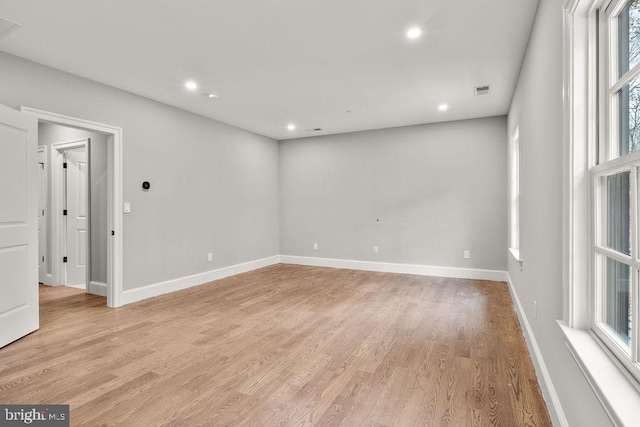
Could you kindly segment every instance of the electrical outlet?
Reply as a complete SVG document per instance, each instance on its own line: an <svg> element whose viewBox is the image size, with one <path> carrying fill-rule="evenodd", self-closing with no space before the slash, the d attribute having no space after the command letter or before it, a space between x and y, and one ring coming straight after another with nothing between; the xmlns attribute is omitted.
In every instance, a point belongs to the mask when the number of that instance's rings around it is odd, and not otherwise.
<svg viewBox="0 0 640 427"><path fill-rule="evenodd" d="M313 249L316 250L318 250L318 243L314 243L313 245Z"/></svg>
<svg viewBox="0 0 640 427"><path fill-rule="evenodd" d="M470 257L470 252L469 250L465 250L463 254L464 259L469 259Z"/></svg>
<svg viewBox="0 0 640 427"><path fill-rule="evenodd" d="M208 253L208 260L209 262L213 261L213 255L212 253Z"/></svg>
<svg viewBox="0 0 640 427"><path fill-rule="evenodd" d="M379 251L379 250L378 246L374 246L373 248L373 252L376 253L380 252Z"/></svg>
<svg viewBox="0 0 640 427"><path fill-rule="evenodd" d="M534 320L537 319L537 303L534 299L533 304L533 314Z"/></svg>

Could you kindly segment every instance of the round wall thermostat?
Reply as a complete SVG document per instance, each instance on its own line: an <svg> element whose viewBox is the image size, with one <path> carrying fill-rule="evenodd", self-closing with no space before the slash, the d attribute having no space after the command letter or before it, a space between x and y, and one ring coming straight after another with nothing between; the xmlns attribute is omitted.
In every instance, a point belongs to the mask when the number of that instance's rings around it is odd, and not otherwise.
<svg viewBox="0 0 640 427"><path fill-rule="evenodd" d="M147 181L146 181L142 183L142 188L145 190L149 190L150 188L150 183Z"/></svg>

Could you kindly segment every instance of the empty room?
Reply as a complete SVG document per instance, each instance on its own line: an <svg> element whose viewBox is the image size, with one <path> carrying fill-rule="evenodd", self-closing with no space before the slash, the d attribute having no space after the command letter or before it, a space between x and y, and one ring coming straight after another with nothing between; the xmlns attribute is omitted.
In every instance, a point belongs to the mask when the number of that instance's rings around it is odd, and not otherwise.
<svg viewBox="0 0 640 427"><path fill-rule="evenodd" d="M640 415L640 0L344 0L302 1L0 0L0 425L146 426L289 425L397 426L633 426Z"/></svg>

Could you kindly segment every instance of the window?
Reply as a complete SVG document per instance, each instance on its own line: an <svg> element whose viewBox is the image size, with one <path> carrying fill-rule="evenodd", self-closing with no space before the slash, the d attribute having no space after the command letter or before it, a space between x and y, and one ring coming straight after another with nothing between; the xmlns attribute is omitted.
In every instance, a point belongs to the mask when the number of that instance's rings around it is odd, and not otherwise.
<svg viewBox="0 0 640 427"><path fill-rule="evenodd" d="M510 173L509 185L510 189L510 204L509 208L510 224L509 249L515 259L521 264L520 247L520 136L519 127L516 127L511 135L509 151L510 155L509 163Z"/></svg>
<svg viewBox="0 0 640 427"><path fill-rule="evenodd" d="M635 377L640 380L638 317L638 286L640 278L640 240L638 234L638 227L640 223L640 111L640 0L614 0L601 9L600 29L599 35L602 40L598 54L600 72L598 105L600 129L595 164L591 169L593 188L593 222L592 226L593 258L593 295L591 311L591 324L593 331Z"/></svg>

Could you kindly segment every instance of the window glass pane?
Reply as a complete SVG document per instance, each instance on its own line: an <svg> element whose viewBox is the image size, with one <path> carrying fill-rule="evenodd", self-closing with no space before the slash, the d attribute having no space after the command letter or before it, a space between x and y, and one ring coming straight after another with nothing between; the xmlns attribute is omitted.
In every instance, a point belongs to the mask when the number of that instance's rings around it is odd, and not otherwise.
<svg viewBox="0 0 640 427"><path fill-rule="evenodd" d="M625 85L618 93L619 111L619 155L622 156L626 154L640 150L640 75Z"/></svg>
<svg viewBox="0 0 640 427"><path fill-rule="evenodd" d="M606 258L606 275L604 295L605 299L604 313L605 315L604 319L606 326L628 346L630 346L631 328L632 321L631 304L631 285L632 281L631 277L632 271L631 267L609 258Z"/></svg>
<svg viewBox="0 0 640 427"><path fill-rule="evenodd" d="M619 76L623 75L630 69L640 61L640 0L630 0L618 17L618 62Z"/></svg>
<svg viewBox="0 0 640 427"><path fill-rule="evenodd" d="M606 210L605 239L606 246L623 254L630 255L630 185L630 172L626 171L612 175L606 176L606 191L604 205Z"/></svg>

